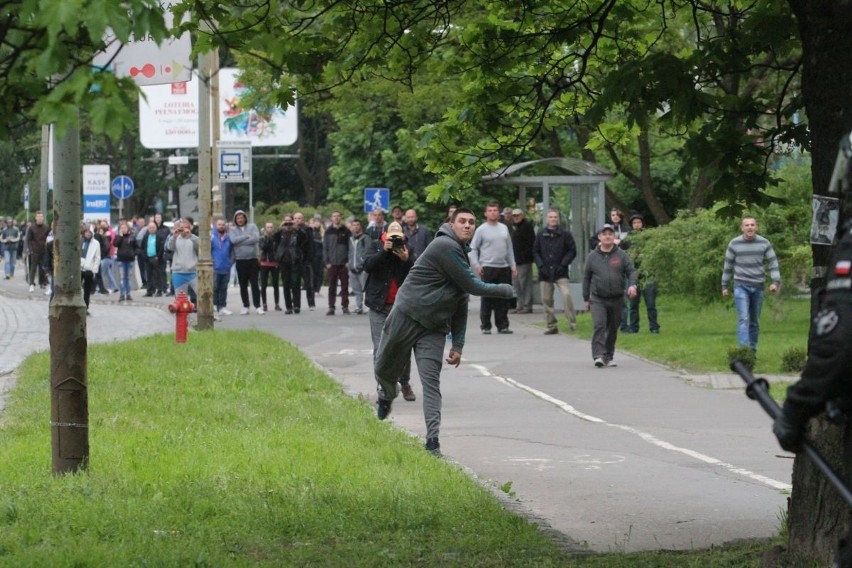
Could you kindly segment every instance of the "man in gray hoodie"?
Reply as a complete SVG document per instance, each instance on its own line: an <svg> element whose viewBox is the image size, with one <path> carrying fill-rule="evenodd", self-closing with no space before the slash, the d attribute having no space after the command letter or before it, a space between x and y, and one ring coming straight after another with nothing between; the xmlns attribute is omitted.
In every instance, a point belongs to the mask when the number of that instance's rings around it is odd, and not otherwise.
<svg viewBox="0 0 852 568"><path fill-rule="evenodd" d="M260 289L258 283L259 270L258 247L260 236L257 226L253 223L249 223L245 211L237 210L233 219L234 225L229 231L229 237L235 254L237 275L239 284L242 303L241 315L249 315L249 285L251 289L251 298L257 314L262 315L264 311L261 305Z"/></svg>
<svg viewBox="0 0 852 568"><path fill-rule="evenodd" d="M467 323L469 294L510 299L515 296L512 284L493 284L482 282L471 269L468 257L468 244L473 237L476 221L471 209L459 208L454 212L450 223L444 224L411 270L398 292L392 309L385 322L375 359L375 373L380 385L377 417L384 420L390 414L392 401L397 396L396 383L410 357L413 348L423 390L423 408L426 425L426 449L436 455L440 455L439 433L441 417L440 377L444 347L449 331L452 335L452 344L446 362L456 367L460 364Z"/></svg>
<svg viewBox="0 0 852 568"><path fill-rule="evenodd" d="M632 261L627 253L615 244L616 237L615 228L611 225L605 224L597 232L599 244L588 256L585 267L582 292L586 310L590 311L593 323L592 354L595 366L599 368L617 366L614 360L614 349L621 320L626 282L628 298L633 299L637 294L637 275Z"/></svg>

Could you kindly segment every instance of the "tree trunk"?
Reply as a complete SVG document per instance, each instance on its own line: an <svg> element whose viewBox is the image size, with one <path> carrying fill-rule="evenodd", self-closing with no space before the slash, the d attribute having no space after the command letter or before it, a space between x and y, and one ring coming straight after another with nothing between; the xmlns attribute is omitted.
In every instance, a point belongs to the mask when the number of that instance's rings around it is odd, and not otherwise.
<svg viewBox="0 0 852 568"><path fill-rule="evenodd" d="M806 0L789 0L790 5L797 19L803 53L802 88L812 139L812 176L815 195L826 194L840 138L852 129L852 21L852 3L848 0L833 2ZM825 563L833 559L838 541L845 535L850 525L849 511L836 492L802 453L795 460L793 472L793 488L789 510L789 551L793 556L815 559ZM842 450L843 428L826 425L824 419L812 421L812 438L818 447L839 472L852 472L852 464ZM813 291L824 284L831 246L813 246L814 271L811 283Z"/></svg>

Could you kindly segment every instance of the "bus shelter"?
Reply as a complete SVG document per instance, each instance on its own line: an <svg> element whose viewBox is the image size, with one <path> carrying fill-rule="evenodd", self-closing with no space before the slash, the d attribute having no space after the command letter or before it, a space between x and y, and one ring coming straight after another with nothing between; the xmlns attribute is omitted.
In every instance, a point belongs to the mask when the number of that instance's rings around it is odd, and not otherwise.
<svg viewBox="0 0 852 568"><path fill-rule="evenodd" d="M598 227L606 222L605 183L614 177L613 173L598 164L575 158L554 157L512 164L482 177L485 186L507 185L517 187L519 207L526 211L527 218L533 220L537 231L544 225L547 211L552 208L559 211L563 227L569 228L577 244L577 256L569 270L570 289L575 308L582 311L582 282L583 270L590 248L590 243ZM540 304L540 288L534 285L534 301ZM561 304L557 293L555 301Z"/></svg>

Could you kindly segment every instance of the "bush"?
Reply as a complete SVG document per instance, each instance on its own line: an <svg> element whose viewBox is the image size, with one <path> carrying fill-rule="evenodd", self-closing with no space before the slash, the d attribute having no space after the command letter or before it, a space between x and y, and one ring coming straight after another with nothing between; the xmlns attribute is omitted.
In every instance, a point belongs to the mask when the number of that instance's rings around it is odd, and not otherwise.
<svg viewBox="0 0 852 568"><path fill-rule="evenodd" d="M646 277L656 279L661 293L691 297L706 302L720 297L721 288L720 284L725 251L729 240L738 234L730 222L718 220L713 213L707 210L699 210L694 213L682 210L676 219L666 225L644 231L637 235L631 235L631 252L638 264L640 272Z"/></svg>
<svg viewBox="0 0 852 568"><path fill-rule="evenodd" d="M749 371L753 371L756 363L756 356L749 346L737 346L729 348L727 353L729 364L736 360L742 362Z"/></svg>
<svg viewBox="0 0 852 568"><path fill-rule="evenodd" d="M786 372L801 372L804 368L807 358L807 350L799 347L792 347L783 353L782 358L782 369Z"/></svg>

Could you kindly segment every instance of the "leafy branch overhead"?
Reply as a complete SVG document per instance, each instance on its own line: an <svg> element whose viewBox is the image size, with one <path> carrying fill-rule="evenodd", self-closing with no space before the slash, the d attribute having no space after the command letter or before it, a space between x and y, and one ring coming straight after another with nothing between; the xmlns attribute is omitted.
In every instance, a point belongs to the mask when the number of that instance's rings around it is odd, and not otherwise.
<svg viewBox="0 0 852 568"><path fill-rule="evenodd" d="M692 1L653 3L635 0L556 0L467 2L458 0L284 2L276 0L228 6L202 0L183 4L190 18L184 27L197 29L204 18L213 32L199 37L197 48L226 47L247 56L247 66L262 68L282 85L278 102L290 100L293 85L303 94L330 101L348 89L389 83L399 92L422 93L432 85L444 85L448 91L435 120L405 126L420 137L417 153L412 158L441 181L432 187L431 198L443 198L478 187L480 175L495 167L523 159L583 152L574 134L589 142L611 124L626 124L681 140L682 178L700 181L694 207L722 196L754 198L767 181L766 165L778 142L807 143L807 130L792 118L803 108L798 83L800 52L795 22L786 5L764 0L749 3ZM586 148L593 153L606 144L601 140Z"/></svg>

